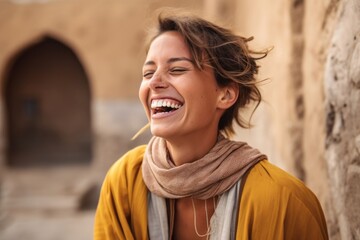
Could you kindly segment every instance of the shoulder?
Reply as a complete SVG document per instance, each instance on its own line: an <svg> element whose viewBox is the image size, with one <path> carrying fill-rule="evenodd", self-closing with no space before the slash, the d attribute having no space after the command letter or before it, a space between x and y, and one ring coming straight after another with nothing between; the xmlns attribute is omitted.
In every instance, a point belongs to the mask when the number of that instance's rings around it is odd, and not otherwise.
<svg viewBox="0 0 360 240"><path fill-rule="evenodd" d="M248 175L245 186L252 189L251 193L258 195L266 195L266 197L274 198L278 198L281 196L290 196L295 197L301 200L306 202L311 201L317 201L316 197L311 190L307 188L303 182L285 171L265 160L255 165L251 170ZM282 195L278 194L282 193Z"/></svg>
<svg viewBox="0 0 360 240"><path fill-rule="evenodd" d="M146 239L147 219L146 211L147 201L147 189L143 181L141 169L142 161L146 146L139 146L129 151L113 164L109 170L106 176L102 186L95 218L95 227L96 239Z"/></svg>
<svg viewBox="0 0 360 240"><path fill-rule="evenodd" d="M261 237L255 239L278 239L277 234L282 233L286 237L283 239L293 239L305 229L308 230L307 235L303 235L304 239L326 239L327 233L325 220L321 206L316 196L303 182L276 166L265 160L256 164L249 173L244 186L240 204L240 208L243 212L240 217L243 225L248 226L267 224L272 221L274 223L268 226L268 230L263 232L254 232L250 233Z"/></svg>

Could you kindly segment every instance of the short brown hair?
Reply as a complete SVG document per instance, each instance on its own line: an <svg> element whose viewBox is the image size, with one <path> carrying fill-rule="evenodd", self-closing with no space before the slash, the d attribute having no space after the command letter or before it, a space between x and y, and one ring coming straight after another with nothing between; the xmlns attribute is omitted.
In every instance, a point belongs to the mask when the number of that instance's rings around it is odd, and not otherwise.
<svg viewBox="0 0 360 240"><path fill-rule="evenodd" d="M157 37L165 32L172 31L177 31L183 36L193 58L195 65L198 69L202 70L205 64L213 68L216 80L220 87L235 83L239 86L239 95L237 100L230 108L225 111L220 120L218 126L219 130L224 132L228 137L234 133L233 120L240 126L244 128L251 128L250 120L245 120L240 114L240 110L252 102L256 103L252 113L256 110L262 99L255 76L258 72L258 66L256 60L266 57L269 50L258 52L249 49L247 42L254 38L246 38L237 35L227 29L214 24L206 20L191 14L177 13L167 14L163 12L158 15L158 23L155 30L150 39L150 43ZM261 55L256 58L253 55Z"/></svg>

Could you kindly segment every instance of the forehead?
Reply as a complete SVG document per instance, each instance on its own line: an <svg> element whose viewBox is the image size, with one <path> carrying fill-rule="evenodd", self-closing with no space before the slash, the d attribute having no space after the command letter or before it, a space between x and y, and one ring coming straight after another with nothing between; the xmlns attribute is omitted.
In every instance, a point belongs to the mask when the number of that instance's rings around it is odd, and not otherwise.
<svg viewBox="0 0 360 240"><path fill-rule="evenodd" d="M177 57L186 57L190 58L191 56L188 46L187 46L183 37L179 32L173 31L170 31L163 33L154 39L150 45L146 60L154 60L162 58Z"/></svg>

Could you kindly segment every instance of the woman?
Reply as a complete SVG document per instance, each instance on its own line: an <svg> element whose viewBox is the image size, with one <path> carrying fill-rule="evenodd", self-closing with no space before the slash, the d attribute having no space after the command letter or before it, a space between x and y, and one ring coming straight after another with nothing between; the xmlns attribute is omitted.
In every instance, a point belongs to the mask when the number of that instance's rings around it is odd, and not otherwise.
<svg viewBox="0 0 360 240"><path fill-rule="evenodd" d="M242 109L252 102L259 104L261 97L255 77L258 71L257 58L253 55L262 54L260 58L266 56L267 52L259 53L251 51L246 44L248 40L198 17L187 15L159 16L157 31L151 39L143 69L143 79L138 93L148 118L153 136L147 146L141 146L130 151L111 167L103 184L95 220L95 239L269 239L328 239L325 219L320 205L315 195L298 180L268 162L265 156L245 143L232 141L227 138L234 133L233 126L234 121L242 127L249 127L248 123L241 117Z"/></svg>

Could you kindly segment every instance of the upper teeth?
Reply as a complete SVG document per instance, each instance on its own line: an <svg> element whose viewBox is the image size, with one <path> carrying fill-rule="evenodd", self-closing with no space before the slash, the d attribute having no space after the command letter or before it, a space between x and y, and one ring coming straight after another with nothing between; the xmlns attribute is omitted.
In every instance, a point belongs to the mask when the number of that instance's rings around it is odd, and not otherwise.
<svg viewBox="0 0 360 240"><path fill-rule="evenodd" d="M178 103L172 102L168 100L153 100L151 104L151 108L164 107L169 107L177 109L181 107L182 105Z"/></svg>

